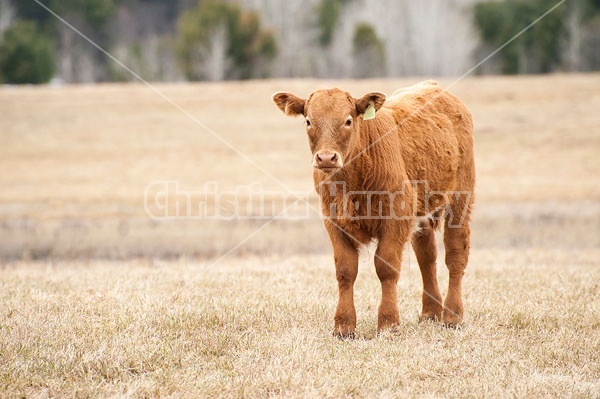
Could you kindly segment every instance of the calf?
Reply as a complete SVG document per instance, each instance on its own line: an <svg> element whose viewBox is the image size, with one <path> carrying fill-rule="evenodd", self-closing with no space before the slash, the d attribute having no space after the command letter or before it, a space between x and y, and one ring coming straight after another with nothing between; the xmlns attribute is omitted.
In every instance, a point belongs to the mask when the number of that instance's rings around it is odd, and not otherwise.
<svg viewBox="0 0 600 399"><path fill-rule="evenodd" d="M378 92L369 93L358 99L339 89L321 90L312 93L306 100L285 92L275 93L273 101L287 116L303 115L313 157L315 187L320 196L325 227L332 243L339 291L339 298L334 320L334 334L341 337L353 337L356 323L353 289L358 269L359 248L374 239L378 241L374 262L383 291L378 313L378 331L397 326L399 322L396 290L400 272L402 251L407 241L411 240L422 275L423 287L421 320L441 320L447 326L457 326L463 319L461 283L468 258L470 233L469 225L475 179L471 115L463 103L455 96L441 89L436 82L428 81L398 91L389 98ZM449 285L447 295L443 302L438 286L436 271L437 254L434 230L444 223L445 262L449 271Z"/></svg>

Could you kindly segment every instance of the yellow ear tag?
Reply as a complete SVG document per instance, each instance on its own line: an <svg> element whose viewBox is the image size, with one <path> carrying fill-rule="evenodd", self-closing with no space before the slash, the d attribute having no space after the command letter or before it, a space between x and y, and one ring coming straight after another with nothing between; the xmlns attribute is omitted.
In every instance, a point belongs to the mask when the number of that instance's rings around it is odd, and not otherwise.
<svg viewBox="0 0 600 399"><path fill-rule="evenodd" d="M363 118L363 120L371 120L375 118L376 110L375 112L374 103L372 102L370 102L368 107L364 113Z"/></svg>

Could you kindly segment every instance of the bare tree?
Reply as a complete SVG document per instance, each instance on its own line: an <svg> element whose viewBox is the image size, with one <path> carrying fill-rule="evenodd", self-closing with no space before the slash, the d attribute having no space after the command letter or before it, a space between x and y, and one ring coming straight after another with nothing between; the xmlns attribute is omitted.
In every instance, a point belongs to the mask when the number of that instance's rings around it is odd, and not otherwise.
<svg viewBox="0 0 600 399"><path fill-rule="evenodd" d="M316 7L320 0L307 0L303 1L297 0L286 1L278 0L239 0L243 7L259 12L266 27L274 30L279 44L277 58L274 64L273 77L296 77L319 76L319 71L325 68L327 63L322 61L323 54L317 43L319 34L315 15Z"/></svg>
<svg viewBox="0 0 600 399"><path fill-rule="evenodd" d="M11 4L10 0L0 0L0 34L10 26L15 16L15 10Z"/></svg>
<svg viewBox="0 0 600 399"><path fill-rule="evenodd" d="M226 26L222 24L214 29L208 41L207 46L198 48L194 55L198 75L204 77L204 79L212 81L219 81L224 80L232 64L227 54L228 39Z"/></svg>
<svg viewBox="0 0 600 399"><path fill-rule="evenodd" d="M583 39L583 14L582 5L579 0L575 0L570 2L569 3L569 9L567 14L566 27L568 34L565 56L566 66L569 71L577 71L581 70L582 66L581 48Z"/></svg>

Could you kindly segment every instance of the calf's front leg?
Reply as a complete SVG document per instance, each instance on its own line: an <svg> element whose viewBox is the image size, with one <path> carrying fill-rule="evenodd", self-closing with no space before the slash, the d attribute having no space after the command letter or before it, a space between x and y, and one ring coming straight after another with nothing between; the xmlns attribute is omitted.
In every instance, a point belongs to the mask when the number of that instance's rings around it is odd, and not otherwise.
<svg viewBox="0 0 600 399"><path fill-rule="evenodd" d="M374 261L377 275L381 281L382 296L378 314L378 332L399 326L399 315L397 301L397 283L399 279L401 263L401 256L404 243L402 239L392 234L381 237L376 252Z"/></svg>
<svg viewBox="0 0 600 399"><path fill-rule="evenodd" d="M356 312L354 304L353 286L358 272L358 250L341 232L334 227L328 226L333 228L328 228L333 247L337 281L338 283L339 297L334 319L334 335L341 338L349 338L354 337L356 324Z"/></svg>

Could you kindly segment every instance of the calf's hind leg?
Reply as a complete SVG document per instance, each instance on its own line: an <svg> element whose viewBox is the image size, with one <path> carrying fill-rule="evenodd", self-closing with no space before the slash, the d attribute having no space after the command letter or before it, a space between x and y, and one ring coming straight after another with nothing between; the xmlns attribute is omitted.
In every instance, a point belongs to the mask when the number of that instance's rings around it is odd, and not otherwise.
<svg viewBox="0 0 600 399"><path fill-rule="evenodd" d="M442 320L445 325L450 326L456 326L462 322L463 317L462 286L462 280L468 260L470 247L470 228L469 223L470 217L471 205L467 198L459 198L451 205L450 210L446 216L446 225L444 230L445 260L449 273L449 281L448 292L445 300Z"/></svg>
<svg viewBox="0 0 600 399"><path fill-rule="evenodd" d="M427 320L441 320L442 316L442 298L439 290L437 278L436 267L437 251L435 239L435 235L431 219L421 220L419 224L419 229L412 235L412 244L420 269L423 283L422 306L422 311L420 317L420 321Z"/></svg>

